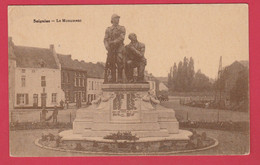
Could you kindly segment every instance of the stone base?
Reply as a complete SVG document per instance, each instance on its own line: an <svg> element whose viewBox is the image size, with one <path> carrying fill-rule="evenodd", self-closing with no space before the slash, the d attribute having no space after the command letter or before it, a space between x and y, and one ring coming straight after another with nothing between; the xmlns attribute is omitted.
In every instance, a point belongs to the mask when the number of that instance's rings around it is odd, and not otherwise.
<svg viewBox="0 0 260 165"><path fill-rule="evenodd" d="M149 93L149 84L103 84L102 89L103 93L95 100L91 106L77 111L76 118L73 123L73 133L83 137L103 137L112 133L123 132L130 132L140 138L149 137L169 137L173 134L179 134L179 124L175 117L175 111L155 104L158 103L154 96Z"/></svg>
<svg viewBox="0 0 260 165"><path fill-rule="evenodd" d="M160 129L162 130L154 131L131 131L132 134L135 135L140 138L147 137L168 137L169 135L168 131L165 129ZM83 134L81 135L84 137L105 137L107 135L114 133L116 133L116 131L99 131L85 130Z"/></svg>
<svg viewBox="0 0 260 165"><path fill-rule="evenodd" d="M189 137L193 134L189 131L185 130L179 130L179 133L175 134L171 134L167 136L153 136L155 132L151 132L151 134L152 136L145 137L141 137L135 142L147 142L151 141L152 142L156 141L171 140L181 140L186 141L184 140L189 140ZM59 136L61 136L63 141L89 141L106 142L113 142L113 140L106 139L102 139L104 138L100 136L94 137L96 136L83 136L80 134L75 134L74 135L73 130L67 130L59 133ZM118 142L122 141L122 142L126 140L118 140ZM105 132L109 134L111 132Z"/></svg>

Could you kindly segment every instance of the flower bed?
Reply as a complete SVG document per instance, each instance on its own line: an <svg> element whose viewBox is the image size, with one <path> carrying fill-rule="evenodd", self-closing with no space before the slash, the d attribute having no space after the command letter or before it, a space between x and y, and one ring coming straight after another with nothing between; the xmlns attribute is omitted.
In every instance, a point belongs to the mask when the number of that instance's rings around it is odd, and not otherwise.
<svg viewBox="0 0 260 165"><path fill-rule="evenodd" d="M132 133L130 132L122 132L118 131L117 133L113 133L108 135L104 137L104 139L108 139L116 141L118 140L122 140L135 141L139 139L136 135L132 135Z"/></svg>
<svg viewBox="0 0 260 165"><path fill-rule="evenodd" d="M190 138L190 140L167 140L143 142L128 140L119 141L115 140L109 142L87 141L88 140L82 141L83 140L63 141L59 136L55 136L51 134L43 135L41 139L39 139L38 143L43 146L54 149L69 151L69 152L74 151L92 152L99 153L115 153L113 154L122 153L141 153L146 154L152 153L175 152L179 152L177 151L183 152L187 151L198 150L212 146L216 144L215 140L207 136L205 132L199 135L196 131L192 130L193 134Z"/></svg>

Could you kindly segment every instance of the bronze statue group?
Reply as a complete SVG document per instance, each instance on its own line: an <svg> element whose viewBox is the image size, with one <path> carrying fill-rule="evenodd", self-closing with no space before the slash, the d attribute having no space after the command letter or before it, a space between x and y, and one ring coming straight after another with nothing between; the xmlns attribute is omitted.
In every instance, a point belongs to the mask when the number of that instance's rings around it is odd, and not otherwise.
<svg viewBox="0 0 260 165"><path fill-rule="evenodd" d="M108 52L107 57L105 68L105 78L104 83L132 83L137 82L139 83L144 82L144 72L146 64L146 58L144 57L145 49L145 44L138 41L135 33L130 33L128 36L131 42L125 47L124 42L126 31L124 26L119 25L119 21L120 17L116 14L112 14L111 20L112 26L108 27L105 32L104 43L105 47ZM137 68L137 77L134 77L134 68Z"/></svg>

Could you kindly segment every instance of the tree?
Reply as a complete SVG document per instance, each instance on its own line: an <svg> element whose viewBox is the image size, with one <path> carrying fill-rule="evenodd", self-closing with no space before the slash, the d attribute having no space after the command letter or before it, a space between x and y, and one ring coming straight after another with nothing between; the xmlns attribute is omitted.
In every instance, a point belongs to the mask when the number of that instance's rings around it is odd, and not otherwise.
<svg viewBox="0 0 260 165"><path fill-rule="evenodd" d="M230 94L230 100L231 102L235 102L236 104L240 104L239 103L244 101L248 102L249 97L248 99L249 94L248 92L249 88L248 87L248 83L249 77L248 70L243 70L242 72L241 70L239 77L237 78L235 86L231 89Z"/></svg>
<svg viewBox="0 0 260 165"><path fill-rule="evenodd" d="M182 84L182 88L181 90L186 92L188 89L188 64L189 62L187 58L185 57L184 56L182 70L181 74Z"/></svg>
<svg viewBox="0 0 260 165"><path fill-rule="evenodd" d="M192 89L192 85L194 78L195 71L194 70L194 61L192 57L191 56L189 61L188 68L188 91L191 91Z"/></svg>
<svg viewBox="0 0 260 165"><path fill-rule="evenodd" d="M171 67L170 72L168 75L168 85L170 90L173 91L183 92L196 91L200 91L211 90L212 86L212 85L209 80L210 79L199 70L198 70L195 75L194 66L194 61L192 57L191 56L189 60L187 57L184 57L183 61L180 61L178 64L178 68L175 62L173 67Z"/></svg>
<svg viewBox="0 0 260 165"><path fill-rule="evenodd" d="M210 90L212 85L209 80L209 79L205 74L201 73L201 70L198 70L195 75L194 78L193 84L192 86L195 92L196 91L206 91Z"/></svg>
<svg viewBox="0 0 260 165"><path fill-rule="evenodd" d="M172 89L175 90L176 90L176 86L177 78L178 74L177 76L178 69L176 63L174 63L172 77Z"/></svg>
<svg viewBox="0 0 260 165"><path fill-rule="evenodd" d="M176 91L182 91L183 88L182 83L183 79L182 76L182 61L180 61L178 65L177 71L176 84Z"/></svg>
<svg viewBox="0 0 260 165"><path fill-rule="evenodd" d="M168 75L168 88L171 90L173 90L173 86L172 88L173 84L172 78L173 80L172 76L173 72L173 67L170 68L170 73Z"/></svg>

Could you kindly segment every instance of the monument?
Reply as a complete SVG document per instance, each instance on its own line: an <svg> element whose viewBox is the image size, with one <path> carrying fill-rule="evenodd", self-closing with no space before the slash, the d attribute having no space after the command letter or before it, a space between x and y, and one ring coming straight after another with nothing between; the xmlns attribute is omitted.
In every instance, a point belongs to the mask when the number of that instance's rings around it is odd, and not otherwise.
<svg viewBox="0 0 260 165"><path fill-rule="evenodd" d="M124 48L125 27L118 25L120 16L114 14L111 19L112 26L107 28L105 35L104 42L105 47L108 51L107 56L107 60L105 70L105 80L102 86L102 91L97 98L93 101L91 106L77 110L76 117L73 123L73 130L60 132L63 141L83 140L88 140L103 141L105 136L119 132L130 132L138 137L142 141L148 141L152 139L161 140L188 140L192 133L188 131L180 130L178 121L176 119L174 109L168 109L158 105L159 102L151 91L148 83L144 81L144 69L146 64L146 60L144 57L145 45L137 40L136 34L132 33L129 36L131 43ZM137 81L133 81L133 68L137 66L138 72ZM126 81L123 78L123 74L125 70L127 77Z"/></svg>

